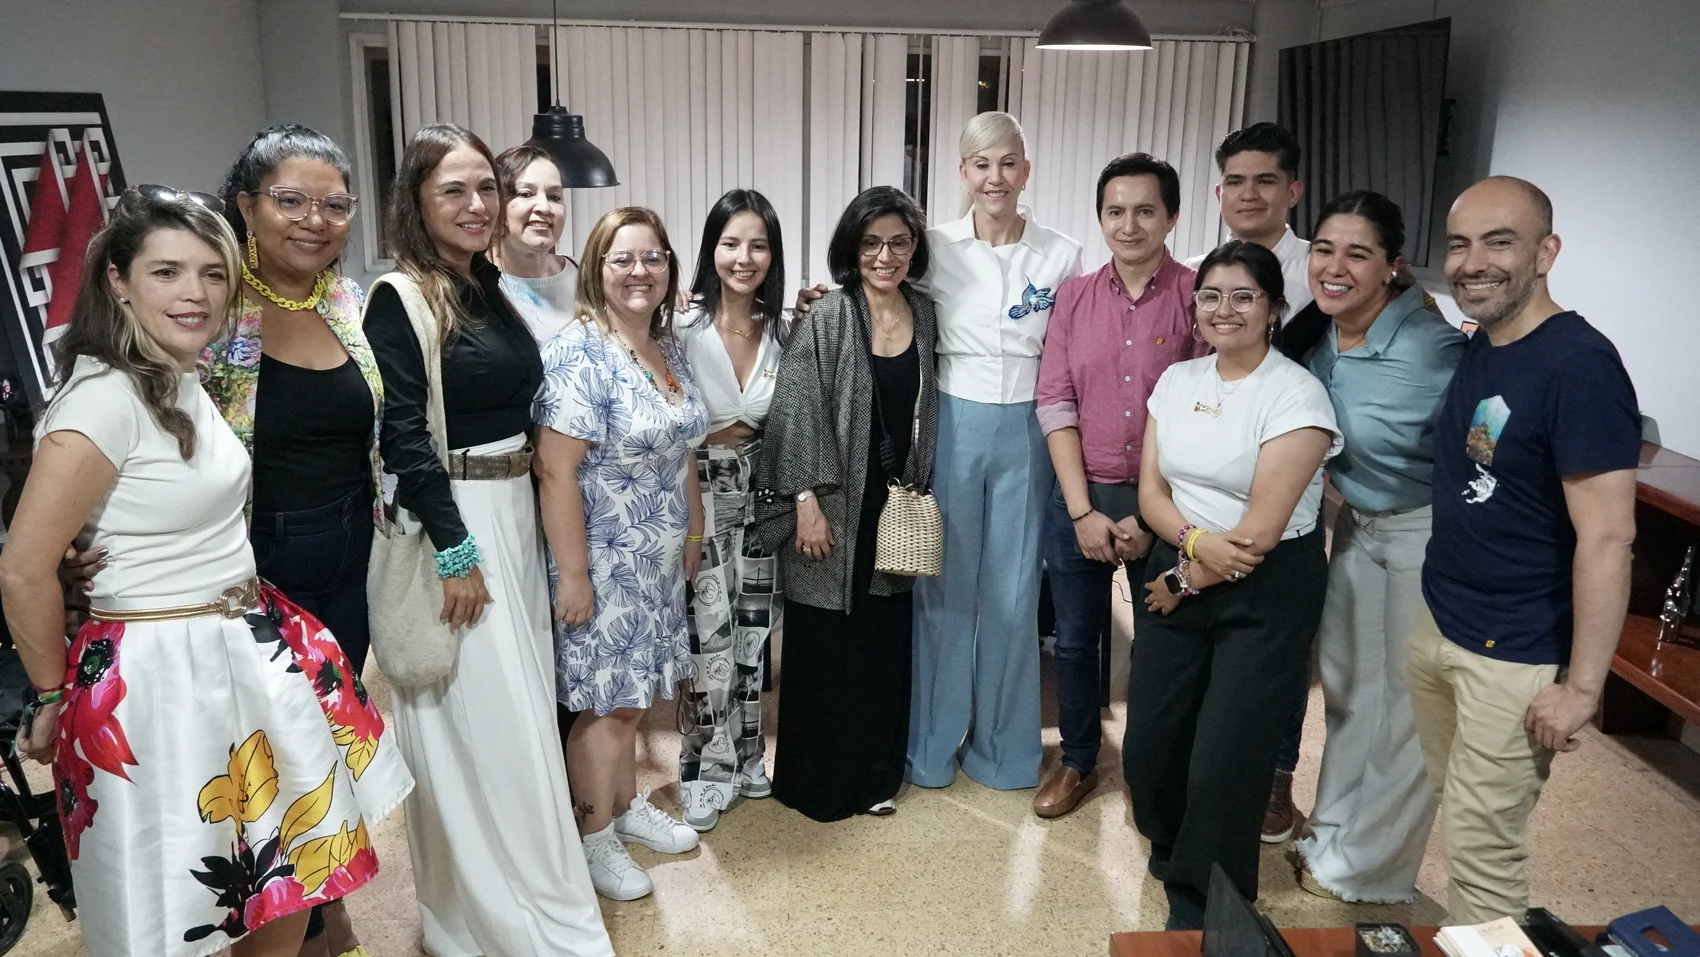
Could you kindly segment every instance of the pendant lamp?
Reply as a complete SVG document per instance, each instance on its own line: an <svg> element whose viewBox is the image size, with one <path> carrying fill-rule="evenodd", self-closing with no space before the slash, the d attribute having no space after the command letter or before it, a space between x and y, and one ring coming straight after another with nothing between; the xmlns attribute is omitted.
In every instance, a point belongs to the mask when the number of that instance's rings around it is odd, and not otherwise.
<svg viewBox="0 0 1700 957"><path fill-rule="evenodd" d="M555 159L565 188L597 188L618 186L619 182L612 164L605 153L590 142L585 136L584 117L571 113L560 104L558 40L558 2L552 6L555 33L551 37L552 73L554 82L555 104L543 113L534 114L533 137L526 144L542 148Z"/></svg>
<svg viewBox="0 0 1700 957"><path fill-rule="evenodd" d="M1042 49L1093 51L1120 51L1153 49L1152 37L1136 13L1121 0L1069 0L1066 6L1049 20L1041 32L1036 45Z"/></svg>

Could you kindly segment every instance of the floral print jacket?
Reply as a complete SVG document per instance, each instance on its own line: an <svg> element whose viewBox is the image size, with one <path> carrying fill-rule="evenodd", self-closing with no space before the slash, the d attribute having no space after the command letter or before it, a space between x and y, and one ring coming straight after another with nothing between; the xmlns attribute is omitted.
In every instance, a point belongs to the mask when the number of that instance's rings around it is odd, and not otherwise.
<svg viewBox="0 0 1700 957"><path fill-rule="evenodd" d="M201 383L252 457L254 423L262 349L261 336L262 301L244 294L235 328L230 334L211 344L203 353L199 365ZM316 309L356 363L374 398L374 440L371 453L374 520L379 518L382 467L377 436L382 421L383 401L382 380L371 349L362 330L363 290L353 279L338 276Z"/></svg>

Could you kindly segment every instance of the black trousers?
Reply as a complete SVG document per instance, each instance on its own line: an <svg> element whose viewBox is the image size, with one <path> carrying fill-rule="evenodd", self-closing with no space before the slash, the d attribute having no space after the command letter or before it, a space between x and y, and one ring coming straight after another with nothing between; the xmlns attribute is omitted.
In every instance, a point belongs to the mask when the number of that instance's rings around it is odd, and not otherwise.
<svg viewBox="0 0 1700 957"><path fill-rule="evenodd" d="M1136 593L1123 763L1137 829L1152 843L1149 871L1164 883L1171 905L1170 927L1200 927L1212 863L1218 863L1248 899L1256 899L1261 825L1271 785L1278 746L1287 728L1293 702L1306 682L1310 646L1319 624L1327 582L1322 528L1276 546L1252 575L1239 582L1223 582L1186 599L1166 618L1145 608L1143 585L1174 566L1177 548L1164 542L1155 543Z"/></svg>

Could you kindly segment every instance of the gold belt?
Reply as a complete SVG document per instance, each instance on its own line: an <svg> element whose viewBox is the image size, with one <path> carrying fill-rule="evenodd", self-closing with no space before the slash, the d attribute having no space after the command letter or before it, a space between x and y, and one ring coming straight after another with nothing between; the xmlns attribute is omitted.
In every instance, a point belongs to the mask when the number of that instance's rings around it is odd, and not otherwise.
<svg viewBox="0 0 1700 957"><path fill-rule="evenodd" d="M225 589L214 601L197 604L146 610L111 610L90 608L90 616L93 620L108 622L152 622L195 618L215 614L228 619L239 619L259 605L261 597L259 578L254 578L244 584Z"/></svg>

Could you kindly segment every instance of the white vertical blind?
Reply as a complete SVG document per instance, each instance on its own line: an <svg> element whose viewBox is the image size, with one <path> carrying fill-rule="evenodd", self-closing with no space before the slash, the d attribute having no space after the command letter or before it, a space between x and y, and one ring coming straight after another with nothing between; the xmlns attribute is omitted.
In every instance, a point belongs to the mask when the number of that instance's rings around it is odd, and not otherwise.
<svg viewBox="0 0 1700 957"><path fill-rule="evenodd" d="M1010 109L1024 124L1034 169L1028 199L1038 220L1083 242L1087 269L1106 263L1109 254L1100 241L1094 209L1097 177L1105 163L1123 152L1145 151L1175 166L1181 182L1181 215L1168 243L1177 259L1209 250L1221 235L1219 212L1213 189L1218 179L1213 158L1215 146L1242 122L1249 43L1159 40L1152 51L1082 55L1036 49L1035 39L1016 41L1011 55Z"/></svg>
<svg viewBox="0 0 1700 957"><path fill-rule="evenodd" d="M959 144L963 128L977 111L980 39L976 37L938 36L933 39L932 58L929 163L928 190L924 199L930 226L962 218L966 193L961 185Z"/></svg>
<svg viewBox="0 0 1700 957"><path fill-rule="evenodd" d="M753 188L765 194L779 213L785 241L785 265L788 287L800 285L803 211L803 34L749 31L564 26L554 33L560 52L562 105L584 116L587 137L609 155L622 184L611 189L571 190L567 244L579 249L598 218L613 207L645 205L661 215L680 261L680 285L691 281L702 225L711 206L728 188Z"/></svg>
<svg viewBox="0 0 1700 957"><path fill-rule="evenodd" d="M860 187L864 189L882 185L903 187L904 179L908 37L900 35L868 35L863 45L861 140L862 149Z"/></svg>
<svg viewBox="0 0 1700 957"><path fill-rule="evenodd" d="M859 190L861 182L860 162L871 143L861 135L861 124L866 112L862 105L863 38L861 34L815 33L810 36L810 86L808 228L807 283L833 283L827 265L827 247L839 214Z"/></svg>
<svg viewBox="0 0 1700 957"><path fill-rule="evenodd" d="M404 143L420 126L447 121L471 129L497 153L529 137L531 115L536 108L536 27L522 25L414 21L399 20L388 25L394 83L398 140Z"/></svg>

